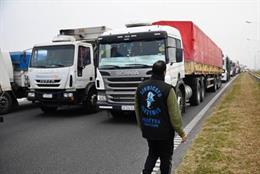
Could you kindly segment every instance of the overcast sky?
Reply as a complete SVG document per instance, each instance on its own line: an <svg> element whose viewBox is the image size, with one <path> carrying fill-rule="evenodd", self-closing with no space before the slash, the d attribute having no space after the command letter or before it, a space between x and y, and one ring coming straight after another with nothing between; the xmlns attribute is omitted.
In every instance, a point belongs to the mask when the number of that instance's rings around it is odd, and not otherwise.
<svg viewBox="0 0 260 174"><path fill-rule="evenodd" d="M135 22L152 22L160 20L187 20L192 21L200 27L222 50L224 54L229 56L231 59L240 61L240 63L247 65L252 68L260 68L260 40L260 0L86 0L84 1L76 0L0 0L0 48L4 51L17 51L32 48L34 44L48 42L58 33L59 29L64 28L87 27L105 25L111 28L124 27L124 24ZM245 22L250 20L250 24Z"/></svg>

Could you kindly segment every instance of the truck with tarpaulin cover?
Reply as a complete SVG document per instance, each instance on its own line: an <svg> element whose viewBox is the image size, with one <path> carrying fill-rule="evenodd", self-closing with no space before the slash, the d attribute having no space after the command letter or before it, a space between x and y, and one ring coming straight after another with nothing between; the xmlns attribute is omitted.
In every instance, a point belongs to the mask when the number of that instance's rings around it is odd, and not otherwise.
<svg viewBox="0 0 260 174"><path fill-rule="evenodd" d="M165 61L167 65L165 81L173 86L176 92L177 98L181 111L184 112L187 101L192 105L199 105L204 99L205 95L205 91L215 91L221 87L222 61L223 57L222 50L196 25L190 21L160 21L150 24L132 24L122 29L111 30L102 34L99 38L98 42L99 50L99 54L96 83L96 87L98 91L98 108L110 111L113 117L119 116L121 112L130 111L134 111L134 96L138 84L145 80L150 78L151 74L151 68L154 62L161 60Z"/></svg>

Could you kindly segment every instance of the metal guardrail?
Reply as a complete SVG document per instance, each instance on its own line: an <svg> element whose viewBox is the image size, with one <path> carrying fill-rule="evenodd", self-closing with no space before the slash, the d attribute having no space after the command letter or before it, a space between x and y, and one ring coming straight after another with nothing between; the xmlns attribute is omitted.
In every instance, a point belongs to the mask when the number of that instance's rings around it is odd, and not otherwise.
<svg viewBox="0 0 260 174"><path fill-rule="evenodd" d="M260 77L256 75L250 71L249 70L249 74L255 78L259 83L260 81Z"/></svg>

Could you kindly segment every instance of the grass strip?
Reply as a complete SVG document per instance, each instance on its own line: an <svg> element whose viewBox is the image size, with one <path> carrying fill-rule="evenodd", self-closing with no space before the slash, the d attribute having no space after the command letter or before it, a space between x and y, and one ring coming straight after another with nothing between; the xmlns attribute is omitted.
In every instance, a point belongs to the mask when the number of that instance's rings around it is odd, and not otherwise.
<svg viewBox="0 0 260 174"><path fill-rule="evenodd" d="M260 84L247 73L242 73L233 83L229 89L221 99L219 103L215 107L211 116L206 119L200 132L196 137L190 149L189 149L182 162L175 172L177 174L256 174L260 174Z"/></svg>
<svg viewBox="0 0 260 174"><path fill-rule="evenodd" d="M256 72L253 73L258 77L260 77L260 71L256 71Z"/></svg>

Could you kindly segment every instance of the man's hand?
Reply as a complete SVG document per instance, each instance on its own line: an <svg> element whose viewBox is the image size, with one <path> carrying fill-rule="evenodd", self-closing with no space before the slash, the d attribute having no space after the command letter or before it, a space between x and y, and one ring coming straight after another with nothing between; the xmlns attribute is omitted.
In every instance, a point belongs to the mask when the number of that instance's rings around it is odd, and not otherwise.
<svg viewBox="0 0 260 174"><path fill-rule="evenodd" d="M186 132L183 136L182 138L181 136L182 140L181 143L184 143L187 139L187 135Z"/></svg>

